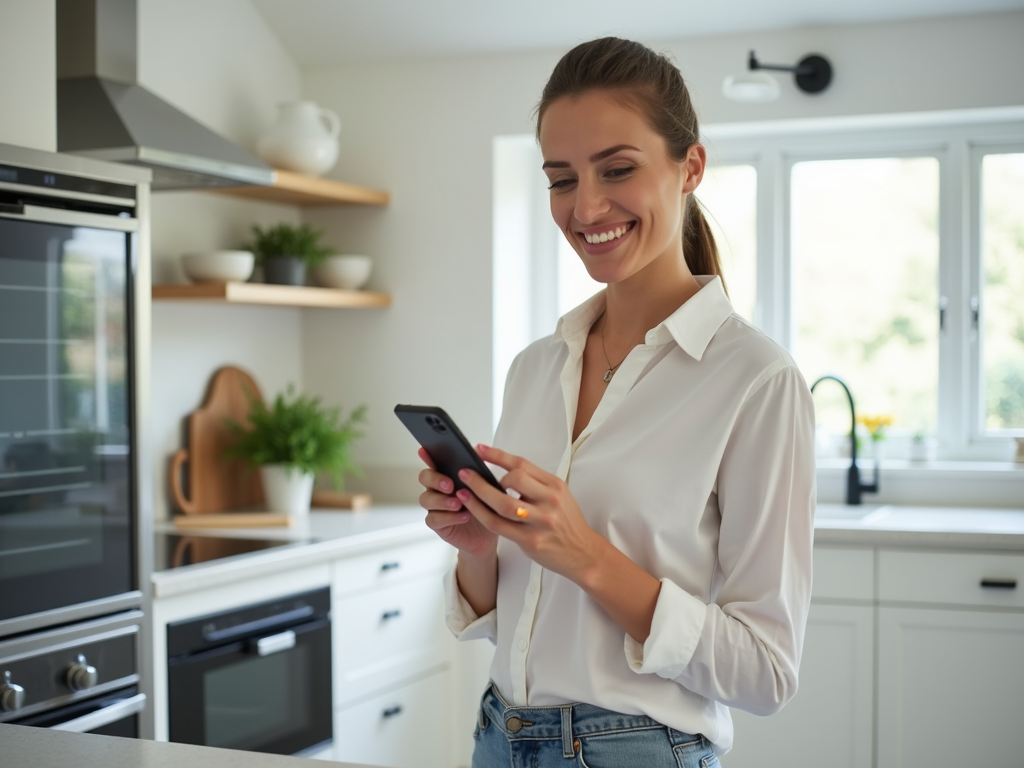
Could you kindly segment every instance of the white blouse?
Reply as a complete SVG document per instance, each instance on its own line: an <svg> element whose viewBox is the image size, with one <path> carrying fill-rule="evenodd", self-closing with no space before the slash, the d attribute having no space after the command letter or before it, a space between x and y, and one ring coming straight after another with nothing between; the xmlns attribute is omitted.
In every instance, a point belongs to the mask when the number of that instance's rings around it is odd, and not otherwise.
<svg viewBox="0 0 1024 768"><path fill-rule="evenodd" d="M448 627L462 640L488 638L497 645L490 676L504 698L517 705L548 706L581 701L626 714L643 714L680 731L707 736L719 754L732 747L733 731L729 706L760 714L775 713L794 695L810 598L815 481L813 404L804 379L787 352L735 314L718 278L703 276L701 290L647 335L616 371L588 425L574 442L570 440L579 396L583 352L590 327L605 309L604 291L562 317L553 336L533 343L516 358L507 377L503 414L493 443L566 480L589 525L661 582L650 635L643 645L630 638L577 584L537 565L506 539L499 539L497 609L478 618L459 591L454 568L445 577Z"/></svg>

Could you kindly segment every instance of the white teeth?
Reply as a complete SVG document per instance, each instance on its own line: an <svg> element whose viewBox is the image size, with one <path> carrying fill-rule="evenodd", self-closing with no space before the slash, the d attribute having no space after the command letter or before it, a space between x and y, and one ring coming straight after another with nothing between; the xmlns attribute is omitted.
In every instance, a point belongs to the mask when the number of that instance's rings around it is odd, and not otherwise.
<svg viewBox="0 0 1024 768"><path fill-rule="evenodd" d="M616 239L620 237L630 230L628 226L621 226L612 231L596 234L584 234L584 237L588 243L594 244L607 242Z"/></svg>

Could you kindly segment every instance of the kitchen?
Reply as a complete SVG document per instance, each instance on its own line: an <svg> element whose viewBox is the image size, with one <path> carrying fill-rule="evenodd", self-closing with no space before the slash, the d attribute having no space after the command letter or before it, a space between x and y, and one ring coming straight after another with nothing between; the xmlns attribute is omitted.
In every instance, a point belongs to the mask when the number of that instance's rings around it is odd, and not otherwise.
<svg viewBox="0 0 1024 768"><path fill-rule="evenodd" d="M252 224L307 221L326 230L332 244L377 258L370 287L391 293L393 307L363 312L153 303L151 345L151 451L154 488L166 488L167 457L180 446L180 421L199 403L211 372L227 361L250 370L267 394L284 390L289 383L345 407L367 402L371 420L357 457L366 470L364 486L379 504L410 502L417 492L411 442L389 412L395 402L429 402L450 406L466 433L483 438L492 431L492 214L490 198L493 138L531 132L530 111L563 42L547 44L535 52L457 53L429 52L386 60L298 65L299 54L283 43L287 33L268 24L270 3L139 2L139 79L143 84L239 145L252 149L282 101L309 98L340 113L344 127L335 178L390 191L392 203L385 208L304 209L195 192L156 193L151 198L154 283L181 282L178 259L185 252L236 246ZM1024 100L1020 85L1022 12L1017 10L953 17L725 33L668 43L692 83L705 125L804 118L1019 107ZM54 3L16 0L0 8L0 86L4 107L1 142L50 150L56 147ZM750 107L719 97L721 78L743 63L749 47L794 61L809 50L825 49L836 61L835 89L813 102L789 88L778 102ZM1019 474L1004 480L1004 473L975 489L958 477L956 486L971 497L954 503L1020 508ZM460 342L436 350L437 329L460 328ZM165 493L154 493L152 518L165 521L170 513ZM937 503L906 491L899 502Z"/></svg>

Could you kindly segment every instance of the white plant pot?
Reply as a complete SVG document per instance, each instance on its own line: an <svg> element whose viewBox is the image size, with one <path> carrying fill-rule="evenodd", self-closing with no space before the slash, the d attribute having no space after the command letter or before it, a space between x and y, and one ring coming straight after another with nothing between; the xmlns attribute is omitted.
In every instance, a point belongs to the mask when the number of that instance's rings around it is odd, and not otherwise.
<svg viewBox="0 0 1024 768"><path fill-rule="evenodd" d="M313 473L305 473L290 465L278 464L276 465L265 465L260 468L266 503L268 511L288 514L294 517L301 517L309 514L314 478Z"/></svg>

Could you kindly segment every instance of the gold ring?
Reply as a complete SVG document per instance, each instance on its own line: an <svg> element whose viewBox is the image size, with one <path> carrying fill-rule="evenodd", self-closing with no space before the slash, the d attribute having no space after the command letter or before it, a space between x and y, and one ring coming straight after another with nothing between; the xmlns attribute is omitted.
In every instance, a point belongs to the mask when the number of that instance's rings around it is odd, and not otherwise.
<svg viewBox="0 0 1024 768"><path fill-rule="evenodd" d="M516 516L521 519L525 519L529 516L529 512L526 508L522 507L518 507L515 512Z"/></svg>

